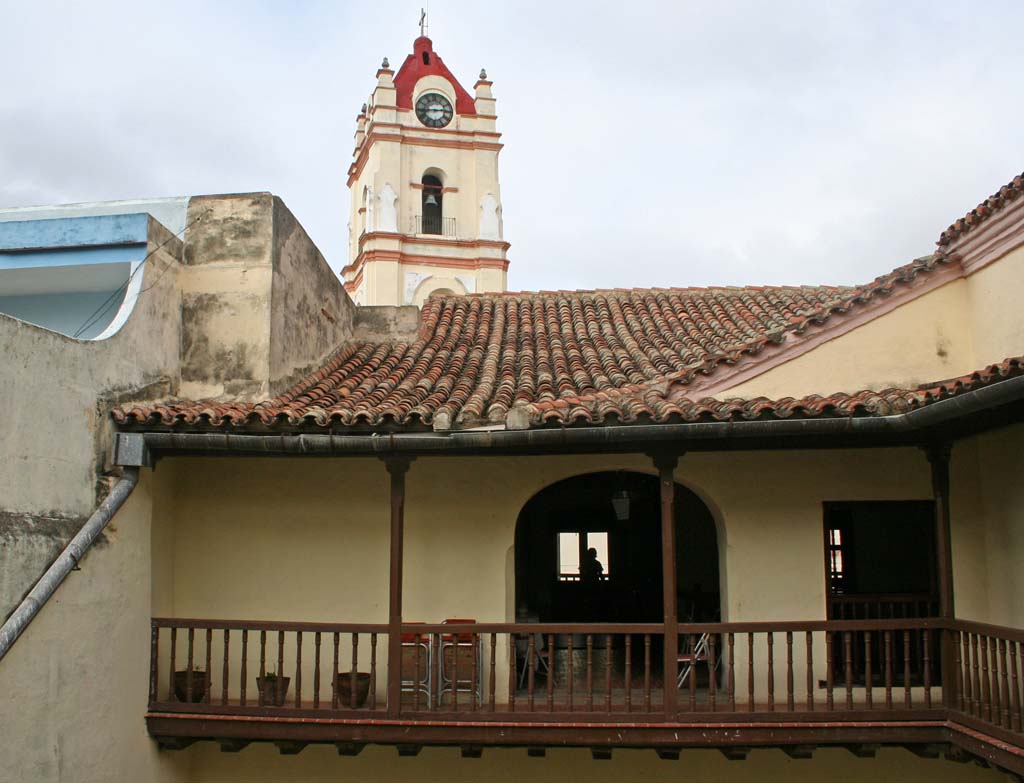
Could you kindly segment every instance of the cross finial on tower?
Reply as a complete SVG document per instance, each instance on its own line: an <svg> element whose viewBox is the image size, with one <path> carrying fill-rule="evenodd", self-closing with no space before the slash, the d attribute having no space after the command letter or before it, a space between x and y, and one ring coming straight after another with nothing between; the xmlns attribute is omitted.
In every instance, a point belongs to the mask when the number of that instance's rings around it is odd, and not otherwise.
<svg viewBox="0 0 1024 783"><path fill-rule="evenodd" d="M421 8L421 15L419 24L421 29L421 36L427 36L428 26L427 12L425 8Z"/></svg>

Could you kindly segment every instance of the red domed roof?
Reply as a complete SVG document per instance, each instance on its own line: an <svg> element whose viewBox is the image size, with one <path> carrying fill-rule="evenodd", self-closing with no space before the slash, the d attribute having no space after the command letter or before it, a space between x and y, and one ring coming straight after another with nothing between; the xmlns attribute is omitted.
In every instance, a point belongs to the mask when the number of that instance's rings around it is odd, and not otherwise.
<svg viewBox="0 0 1024 783"><path fill-rule="evenodd" d="M413 109L413 91L417 82L425 76L432 75L440 76L451 83L455 92L455 110L458 115L476 115L474 99L450 72L441 59L433 50L431 38L420 36L414 41L414 52L407 57L394 78L397 94L396 101L398 107Z"/></svg>

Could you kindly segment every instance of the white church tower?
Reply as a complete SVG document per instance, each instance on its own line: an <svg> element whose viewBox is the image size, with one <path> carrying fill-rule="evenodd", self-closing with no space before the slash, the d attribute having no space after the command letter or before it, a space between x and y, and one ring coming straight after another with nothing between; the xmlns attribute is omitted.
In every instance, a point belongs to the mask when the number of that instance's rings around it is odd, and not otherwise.
<svg viewBox="0 0 1024 783"><path fill-rule="evenodd" d="M342 271L346 289L358 305L421 305L431 293L481 293L506 291L508 242L504 242L497 159L502 146L496 127L495 101L484 70L474 86L475 97L465 90L434 51L431 40L423 34L414 41L414 50L395 74L386 58L377 74L377 86L357 117L354 154L348 177L351 200L349 231L349 262Z"/></svg>

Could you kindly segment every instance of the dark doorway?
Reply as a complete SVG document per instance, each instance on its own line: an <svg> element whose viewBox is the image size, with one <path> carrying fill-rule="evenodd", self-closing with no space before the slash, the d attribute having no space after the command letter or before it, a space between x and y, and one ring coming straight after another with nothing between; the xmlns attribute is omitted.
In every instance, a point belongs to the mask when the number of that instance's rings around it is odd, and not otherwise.
<svg viewBox="0 0 1024 783"><path fill-rule="evenodd" d="M517 523L515 541L515 566L517 619L539 622L661 622L663 614L659 486L655 476L623 471L586 474L557 482L538 493L523 507ZM677 583L680 621L717 621L720 617L720 588L717 533L710 511L693 492L676 484ZM596 549L602 572L597 578L581 575L580 566L590 548Z"/></svg>
<svg viewBox="0 0 1024 783"><path fill-rule="evenodd" d="M938 616L937 572L934 533L934 503L930 501L873 501L869 502L828 502L824 504L824 535L827 594L827 619L832 620L924 618ZM930 659L929 674L933 683L938 682L938 633L906 632L906 646L902 630L887 636L880 633L869 639L863 632L851 632L850 663L855 680L864 683L866 676L867 645L875 662L872 679L877 681L883 674L878 663L888 656L897 661L896 674L898 680L904 670L903 662L905 646L912 683L919 684L924 680L925 661ZM844 644L834 646L833 663L837 672L845 672Z"/></svg>

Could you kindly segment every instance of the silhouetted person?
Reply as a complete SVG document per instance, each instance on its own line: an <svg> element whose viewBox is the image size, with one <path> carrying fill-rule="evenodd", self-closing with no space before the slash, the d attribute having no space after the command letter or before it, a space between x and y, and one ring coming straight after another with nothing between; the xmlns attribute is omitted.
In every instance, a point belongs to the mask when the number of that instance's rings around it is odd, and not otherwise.
<svg viewBox="0 0 1024 783"><path fill-rule="evenodd" d="M584 558L579 567L580 578L582 583L589 584L594 584L599 582L604 571L603 566L597 558L597 550L591 546L586 552Z"/></svg>

